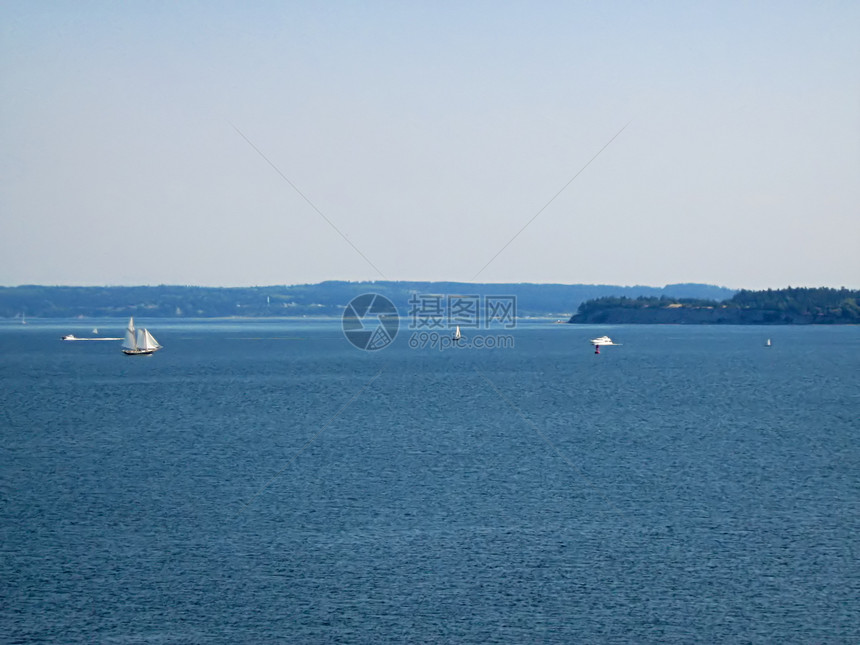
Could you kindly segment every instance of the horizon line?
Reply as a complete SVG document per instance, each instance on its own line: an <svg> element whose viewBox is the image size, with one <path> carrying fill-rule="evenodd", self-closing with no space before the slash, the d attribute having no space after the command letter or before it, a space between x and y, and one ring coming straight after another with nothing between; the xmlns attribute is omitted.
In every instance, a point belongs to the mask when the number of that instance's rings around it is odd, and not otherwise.
<svg viewBox="0 0 860 645"><path fill-rule="evenodd" d="M43 287L52 288L142 288L175 287L224 289L242 289L314 286L332 283L357 284L437 283L450 284L563 286L587 286L633 288L639 287L654 288L663 288L671 286L687 285L713 287L737 291L745 288L730 287L725 285L707 282L681 281L662 284L594 282L547 282L525 281L491 281L483 282L437 279L362 279L358 280L340 279L327 279L315 282L275 283L264 284L220 285L175 282L171 283L99 283L77 284L45 283L30 282L15 284L0 284L0 288ZM833 287L819 286L814 288L835 288ZM795 288L794 287L771 287L769 288Z"/></svg>
<svg viewBox="0 0 860 645"><path fill-rule="evenodd" d="M858 290L858 288L847 286L844 283L838 286L820 285L797 285L773 286L757 288L743 287L732 287L717 283L684 281L678 282L670 282L660 285L640 283L623 284L604 282L536 282L529 281L517 282L508 281L500 282L478 282L451 280L397 280L387 279L383 280L369 279L356 280L338 279L330 279L312 282L231 285L214 285L183 283L163 283L111 284L107 283L73 284L23 283L13 285L0 284L0 289L14 289L27 287L84 289L91 288L157 288L168 287L214 289L237 289L286 288L308 286L319 286L331 283L354 284L389 284L412 283L482 285L558 286L563 287L606 287L664 289L669 287L686 286L709 287L733 291L759 291L793 289L817 289Z"/></svg>

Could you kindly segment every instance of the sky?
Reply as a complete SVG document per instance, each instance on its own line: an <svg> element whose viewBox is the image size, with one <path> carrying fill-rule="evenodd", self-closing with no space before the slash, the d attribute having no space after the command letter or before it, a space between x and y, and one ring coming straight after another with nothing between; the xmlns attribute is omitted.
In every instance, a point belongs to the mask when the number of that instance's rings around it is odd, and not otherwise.
<svg viewBox="0 0 860 645"><path fill-rule="evenodd" d="M340 280L422 280L650 285L696 282L755 289L795 286L860 287L860 2L818 2L397 2L49 2L0 4L0 284L254 286Z"/></svg>

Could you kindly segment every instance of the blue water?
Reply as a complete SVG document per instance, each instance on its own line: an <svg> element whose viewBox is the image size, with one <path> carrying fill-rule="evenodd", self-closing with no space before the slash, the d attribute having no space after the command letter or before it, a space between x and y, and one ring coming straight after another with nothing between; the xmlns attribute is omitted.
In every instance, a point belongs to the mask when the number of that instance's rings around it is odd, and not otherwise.
<svg viewBox="0 0 860 645"><path fill-rule="evenodd" d="M348 345L337 323L144 321L165 348L152 357L124 357L116 343L60 343L60 334L89 335L89 327L73 321L0 326L0 641L75 643L341 643L860 642L860 327L581 327L533 323L518 326L513 349L442 351L409 349L404 329L394 345L370 355ZM587 339L606 333L623 344L594 354ZM120 335L125 321L113 321L101 334Z"/></svg>

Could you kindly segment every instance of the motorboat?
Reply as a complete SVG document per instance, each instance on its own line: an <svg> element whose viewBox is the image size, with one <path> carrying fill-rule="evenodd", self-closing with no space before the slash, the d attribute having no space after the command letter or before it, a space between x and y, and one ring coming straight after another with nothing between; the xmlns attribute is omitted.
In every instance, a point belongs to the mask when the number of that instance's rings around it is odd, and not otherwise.
<svg viewBox="0 0 860 645"><path fill-rule="evenodd" d="M603 337L596 338L591 340L590 343L595 346L608 345L615 345L611 338L607 336L601 336Z"/></svg>

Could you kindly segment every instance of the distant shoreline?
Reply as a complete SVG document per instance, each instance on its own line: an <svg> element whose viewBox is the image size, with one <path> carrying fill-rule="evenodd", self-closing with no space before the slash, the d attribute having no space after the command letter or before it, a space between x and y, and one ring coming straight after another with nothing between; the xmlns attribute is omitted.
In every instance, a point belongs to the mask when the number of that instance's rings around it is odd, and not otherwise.
<svg viewBox="0 0 860 645"><path fill-rule="evenodd" d="M574 324L649 324L726 325L809 325L860 324L860 291L844 289L816 288L788 288L756 292L744 290L721 302L696 300L675 300L664 298L600 298L583 303L568 322Z"/></svg>
<svg viewBox="0 0 860 645"><path fill-rule="evenodd" d="M438 308L438 316L450 324L457 303L469 302L481 324L490 316L490 302L504 299L511 307L510 316L519 320L561 320L576 324L712 324L759 325L860 324L860 290L823 288L790 288L764 291L732 290L724 287L687 283L662 287L597 285L461 283L372 281L362 282L330 282L310 285L233 288L174 286L142 287L60 287L44 286L0 287L0 320L22 323L27 321L58 319L95 322L102 319L141 318L231 320L310 320L340 317L348 303L361 294L376 293L391 300L403 321Z"/></svg>
<svg viewBox="0 0 860 645"><path fill-rule="evenodd" d="M83 318L88 319L121 317L204 318L269 318L342 315L344 307L356 296L369 293L378 293L390 299L399 308L402 317L409 317L416 296L440 299L441 306L448 307L451 297L476 298L480 307L485 307L485 298L497 296L515 297L517 317L536 316L568 319L583 301L604 296L707 298L716 299L730 297L736 291L724 287L696 284L675 284L662 287L564 284L373 281L357 282L331 281L312 285L275 286L238 288L196 287L192 286L74 287L28 285L17 287L0 287L0 318Z"/></svg>

